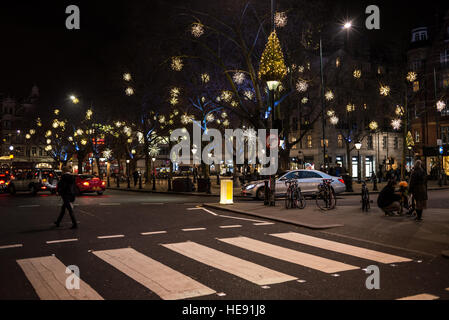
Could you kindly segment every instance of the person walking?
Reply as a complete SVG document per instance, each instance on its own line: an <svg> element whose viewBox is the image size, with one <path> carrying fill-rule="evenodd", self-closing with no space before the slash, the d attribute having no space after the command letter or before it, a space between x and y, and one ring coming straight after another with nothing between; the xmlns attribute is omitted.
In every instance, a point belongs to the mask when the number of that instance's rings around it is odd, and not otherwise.
<svg viewBox="0 0 449 320"><path fill-rule="evenodd" d="M428 196L427 193L427 178L425 170L423 169L421 160L417 160L413 168L410 179L409 186L409 191L413 196L413 197L416 202L416 210L417 216L415 220L418 221L422 221L422 214L427 205Z"/></svg>
<svg viewBox="0 0 449 320"><path fill-rule="evenodd" d="M72 223L71 229L77 229L77 222L74 215L73 210L72 202L76 201L75 200L75 177L71 173L71 168L67 167L63 167L63 174L57 186L58 193L61 197L63 202L59 216L54 223L58 228L64 216L66 208L68 210Z"/></svg>

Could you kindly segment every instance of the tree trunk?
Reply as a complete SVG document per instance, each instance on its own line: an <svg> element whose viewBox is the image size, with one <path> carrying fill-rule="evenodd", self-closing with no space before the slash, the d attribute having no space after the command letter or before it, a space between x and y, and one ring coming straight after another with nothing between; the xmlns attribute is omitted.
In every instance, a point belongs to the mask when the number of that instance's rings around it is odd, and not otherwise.
<svg viewBox="0 0 449 320"><path fill-rule="evenodd" d="M279 169L282 171L287 171L291 168L289 166L290 160L289 162L290 154L290 149L289 151L286 147L285 151L284 149L280 149L279 154L279 158L280 162L279 165Z"/></svg>
<svg viewBox="0 0 449 320"><path fill-rule="evenodd" d="M350 152L351 154L350 147L350 146L348 142L346 142L346 154L348 170L347 171L350 178L352 179L352 162Z"/></svg>

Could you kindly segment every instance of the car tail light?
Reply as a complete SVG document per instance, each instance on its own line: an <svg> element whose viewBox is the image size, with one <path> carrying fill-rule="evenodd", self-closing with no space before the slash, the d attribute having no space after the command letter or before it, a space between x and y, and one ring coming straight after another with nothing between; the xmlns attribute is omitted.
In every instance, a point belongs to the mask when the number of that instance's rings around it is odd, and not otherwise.
<svg viewBox="0 0 449 320"><path fill-rule="evenodd" d="M106 182L105 184L105 181L102 181L101 185L104 186L105 186Z"/></svg>
<svg viewBox="0 0 449 320"><path fill-rule="evenodd" d="M344 184L345 184L344 180L342 179L338 179L338 181L339 181Z"/></svg>
<svg viewBox="0 0 449 320"><path fill-rule="evenodd" d="M4 180L0 180L0 185L6 184L5 183L5 181Z"/></svg>
<svg viewBox="0 0 449 320"><path fill-rule="evenodd" d="M41 189L45 189L48 188L44 186L42 187L41 188Z"/></svg>
<svg viewBox="0 0 449 320"><path fill-rule="evenodd" d="M83 182L84 187L85 186L89 186L89 182Z"/></svg>

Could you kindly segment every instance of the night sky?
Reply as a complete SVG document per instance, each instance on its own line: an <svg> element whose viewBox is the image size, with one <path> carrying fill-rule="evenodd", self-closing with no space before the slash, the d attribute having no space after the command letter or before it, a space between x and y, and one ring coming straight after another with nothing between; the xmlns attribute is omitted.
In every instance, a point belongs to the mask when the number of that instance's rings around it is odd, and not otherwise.
<svg viewBox="0 0 449 320"><path fill-rule="evenodd" d="M130 12L139 3L133 0L103 1L2 1L0 5L1 64L0 93L7 94L20 98L28 95L33 84L38 84L43 103L57 105L70 93L84 92L96 88L103 90L109 86L110 71L117 66L121 50L119 44L133 33ZM435 12L445 12L449 6L448 1L426 1L419 4L408 1L350 1L336 0L348 17L356 17L355 24L361 36L367 36L372 43L400 43L406 45L410 38L410 29L423 21L432 21ZM187 1L147 1L142 17L150 21L149 35L170 32L177 27L171 28L173 8L178 5L188 5ZM368 4L377 4L381 11L381 31L368 31L364 29L365 9ZM81 13L81 30L66 30L65 25L65 7L71 4L79 5ZM201 1L197 0L192 5L201 10ZM278 0L276 5L283 10L282 1ZM269 8L269 0L257 0L266 2ZM211 0L203 0L210 5ZM236 0L218 0L223 2Z"/></svg>

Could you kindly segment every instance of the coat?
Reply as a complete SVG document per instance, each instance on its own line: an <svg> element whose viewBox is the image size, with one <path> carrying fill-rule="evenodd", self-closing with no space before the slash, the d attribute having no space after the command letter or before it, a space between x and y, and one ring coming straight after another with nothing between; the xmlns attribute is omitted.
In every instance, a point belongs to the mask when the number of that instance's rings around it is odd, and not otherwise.
<svg viewBox="0 0 449 320"><path fill-rule="evenodd" d="M417 168L419 169L414 169L411 175L410 179L409 188L409 192L414 195L413 196L415 200L419 201L423 201L428 200L427 189L427 176L425 172L422 168Z"/></svg>
<svg viewBox="0 0 449 320"><path fill-rule="evenodd" d="M377 203L379 208L384 208L390 206L392 203L401 201L400 200L400 196L397 194L395 194L395 190L394 187L386 185L381 191L378 196Z"/></svg>

